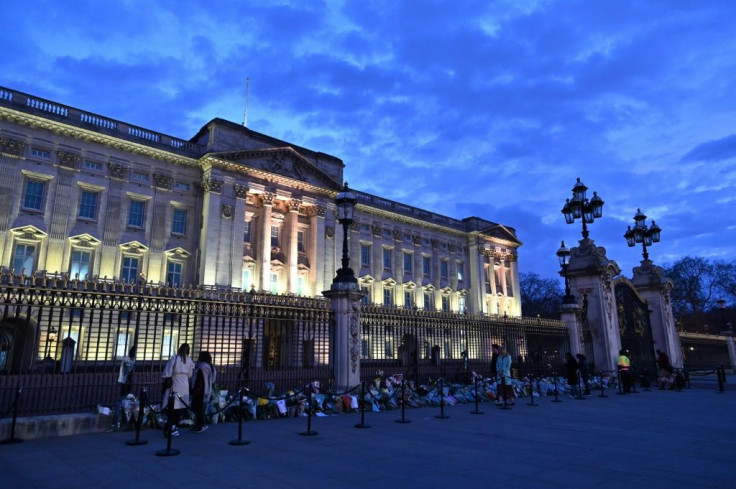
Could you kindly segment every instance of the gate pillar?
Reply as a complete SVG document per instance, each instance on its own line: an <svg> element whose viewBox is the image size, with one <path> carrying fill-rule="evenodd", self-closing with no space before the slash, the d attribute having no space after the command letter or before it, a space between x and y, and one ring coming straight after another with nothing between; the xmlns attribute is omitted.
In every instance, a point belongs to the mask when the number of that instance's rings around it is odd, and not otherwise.
<svg viewBox="0 0 736 489"><path fill-rule="evenodd" d="M584 354L583 338L583 334L579 318L579 313L580 309L577 303L573 300L569 302L563 301L560 311L561 319L563 323L567 328L569 337L570 351L574 356L579 353Z"/></svg>
<svg viewBox="0 0 736 489"><path fill-rule="evenodd" d="M330 357L332 369L335 381L335 390L340 391L348 390L360 384L360 300L364 294L357 283L347 282L334 282L329 290L322 292L324 296L330 298L334 320L332 325L333 329Z"/></svg>
<svg viewBox="0 0 736 489"><path fill-rule="evenodd" d="M588 238L579 241L579 246L571 249L570 263L568 269L571 293L578 297L587 296L586 321L590 331L593 345L594 361L597 369L606 370L616 370L616 358L621 347L621 341L618 326L618 315L615 303L615 298L613 278L620 273L620 269L616 262L607 258L605 248L596 246L593 240Z"/></svg>
<svg viewBox="0 0 736 489"><path fill-rule="evenodd" d="M670 293L673 287L672 281L664 276L664 272L662 268L654 265L651 260L642 260L640 266L634 267L632 283L638 292L647 302L649 308L653 339L655 348L664 351L669 357L672 365L677 368L683 368L683 358L679 334L674 322L670 299Z"/></svg>

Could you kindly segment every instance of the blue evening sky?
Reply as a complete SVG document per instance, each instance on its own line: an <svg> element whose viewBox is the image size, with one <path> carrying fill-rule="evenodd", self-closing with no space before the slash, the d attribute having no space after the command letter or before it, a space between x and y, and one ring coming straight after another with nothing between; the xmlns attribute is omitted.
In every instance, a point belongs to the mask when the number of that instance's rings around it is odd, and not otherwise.
<svg viewBox="0 0 736 489"><path fill-rule="evenodd" d="M520 270L552 278L558 269L555 253L561 239L573 244L580 238L581 224L566 225L560 210L577 177L604 199L604 217L590 226L591 236L628 275L641 258L641 248L628 249L622 236L639 206L662 227L662 241L649 250L654 263L671 262L689 254L714 259L735 260L736 97L736 1L686 0L329 1L68 1L4 0L0 5L4 25L0 32L0 85L185 139L214 117L243 122L246 77L250 77L249 128L338 157L346 163L345 177L355 188L457 218L475 215L514 227L524 244L520 251Z"/></svg>

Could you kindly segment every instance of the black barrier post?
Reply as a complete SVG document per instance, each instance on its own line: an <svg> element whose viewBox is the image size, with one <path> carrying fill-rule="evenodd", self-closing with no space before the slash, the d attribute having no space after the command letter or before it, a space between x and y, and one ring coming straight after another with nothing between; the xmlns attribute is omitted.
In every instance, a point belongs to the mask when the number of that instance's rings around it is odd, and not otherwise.
<svg viewBox="0 0 736 489"><path fill-rule="evenodd" d="M720 394L724 394L724 385L723 374L720 368L717 367L716 369L718 385L718 389L717 393Z"/></svg>
<svg viewBox="0 0 736 489"><path fill-rule="evenodd" d="M365 425L365 381L361 381L361 393L360 404L361 422L355 425L355 428L370 428L370 425ZM403 400L402 402L402 410L403 408ZM403 391L402 394L403 396Z"/></svg>
<svg viewBox="0 0 736 489"><path fill-rule="evenodd" d="M553 373L554 383L554 400L551 402L555 402L558 403L563 401L558 398L558 386L557 373L555 372L551 372Z"/></svg>
<svg viewBox="0 0 736 489"><path fill-rule="evenodd" d="M313 385L311 382L308 386L309 393L308 414L308 423L307 430L300 432L300 436L315 436L319 433L311 429L312 412L314 408L314 398Z"/></svg>
<svg viewBox="0 0 736 489"><path fill-rule="evenodd" d="M604 371L600 371L600 387L601 393L597 396L600 398L606 398L608 397L605 393L604 389L603 376Z"/></svg>
<svg viewBox="0 0 736 489"><path fill-rule="evenodd" d="M244 415L243 410L243 401L242 388L237 391L238 399L238 438L229 442L230 445L235 446L240 446L249 444L251 442L249 440L245 440L242 438L243 426L243 419Z"/></svg>
<svg viewBox="0 0 736 489"><path fill-rule="evenodd" d="M412 421L406 419L405 416L405 402L404 404L403 400L405 397L405 389L406 381L405 377L402 376L402 414L401 419L395 421L398 423L407 424L405 423L409 423Z"/></svg>
<svg viewBox="0 0 736 489"><path fill-rule="evenodd" d="M140 393L139 397L139 401L138 414L135 424L135 439L126 441L126 445L131 446L138 446L147 444L149 441L140 439L140 434L143 416L144 412L144 408L147 404L147 387L143 386Z"/></svg>
<svg viewBox="0 0 736 489"><path fill-rule="evenodd" d="M478 382L478 378L476 374L474 377L474 384L475 410L470 412L472 413L470 414L483 414L483 412L479 410L479 401Z"/></svg>
<svg viewBox="0 0 736 489"><path fill-rule="evenodd" d="M444 397L444 378L440 378L439 383L440 381L440 403L441 411L440 415L436 415L435 417L439 419L446 419L450 417L446 415L444 413L444 404L445 406Z"/></svg>
<svg viewBox="0 0 736 489"><path fill-rule="evenodd" d="M618 386L617 395L621 395L625 394L624 390L623 381L623 376L620 366L617 370Z"/></svg>
<svg viewBox="0 0 736 489"><path fill-rule="evenodd" d="M0 441L0 444L15 444L23 442L23 440L19 438L15 438L15 432L21 392L22 392L22 387L18 387L16 391L16 395L13 404L13 414L10 431L9 437L7 439Z"/></svg>
<svg viewBox="0 0 736 489"><path fill-rule="evenodd" d="M632 385L633 389L632 393L638 393L636 386L637 380L636 369L632 368L631 367L628 373L630 381Z"/></svg>
<svg viewBox="0 0 736 489"><path fill-rule="evenodd" d="M170 392L167 408L167 421L164 429L166 430L167 446L165 449L157 451L156 456L175 456L180 454L179 450L171 448L172 440L172 435L174 411L174 398L175 394L172 389Z"/></svg>
<svg viewBox="0 0 736 489"><path fill-rule="evenodd" d="M528 406L533 406L535 407L539 405L534 403L534 380L533 376L530 376L530 403L527 403Z"/></svg>

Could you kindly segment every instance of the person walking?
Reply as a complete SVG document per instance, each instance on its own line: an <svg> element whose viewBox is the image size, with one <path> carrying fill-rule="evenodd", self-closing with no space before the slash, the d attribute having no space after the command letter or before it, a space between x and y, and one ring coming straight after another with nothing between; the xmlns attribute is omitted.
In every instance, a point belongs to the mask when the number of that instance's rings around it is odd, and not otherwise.
<svg viewBox="0 0 736 489"><path fill-rule="evenodd" d="M190 356L190 348L189 344L185 343L179 347L177 354L172 357L167 363L162 374L162 378L171 377L171 386L166 388L164 392L163 401L164 406L168 406L169 398L172 392L178 395L174 399L174 409L172 418L169 422L171 429L171 436L179 436L178 425L182 415L186 408L185 403L189 404L190 396L190 389L189 380L192 375L194 367L194 363ZM168 432L164 434L168 437Z"/></svg>
<svg viewBox="0 0 736 489"><path fill-rule="evenodd" d="M575 355L578 365L578 369L583 383L584 391L584 396L590 396L591 394L589 380L589 367L586 356L581 353Z"/></svg>
<svg viewBox="0 0 736 489"><path fill-rule="evenodd" d="M514 405L514 396L513 389L511 385L511 371L512 359L505 346L501 346L496 366L497 374L499 378L498 389L499 404Z"/></svg>
<svg viewBox="0 0 736 489"><path fill-rule="evenodd" d="M565 355L565 362L566 376L567 382L571 389L571 393L570 397L576 398L579 397L578 374L578 364L576 360L568 351Z"/></svg>
<svg viewBox="0 0 736 489"><path fill-rule="evenodd" d="M191 392L192 398L192 405L195 415L195 424L191 431L198 433L205 431L208 427L205 420L206 402L210 400L212 392L212 387L216 379L216 370L212 362L211 352L203 351L199 355L198 360L195 365L194 371L192 377L192 388Z"/></svg>
<svg viewBox="0 0 736 489"><path fill-rule="evenodd" d="M126 357L124 356L121 363L117 382L120 388L120 399L116 406L115 413L114 424L110 431L116 431L120 429L122 421L123 411L123 403L127 396L132 393L133 373L135 366L136 346L131 346Z"/></svg>
<svg viewBox="0 0 736 489"><path fill-rule="evenodd" d="M658 375L659 385L659 390L670 389L674 389L674 369L667 354L657 348L656 352L657 356L657 362L659 369Z"/></svg>
<svg viewBox="0 0 736 489"><path fill-rule="evenodd" d="M620 376L622 386L622 390L624 394L631 393L631 363L630 359L626 354L625 350L621 349L619 352L619 355L617 359L617 364Z"/></svg>

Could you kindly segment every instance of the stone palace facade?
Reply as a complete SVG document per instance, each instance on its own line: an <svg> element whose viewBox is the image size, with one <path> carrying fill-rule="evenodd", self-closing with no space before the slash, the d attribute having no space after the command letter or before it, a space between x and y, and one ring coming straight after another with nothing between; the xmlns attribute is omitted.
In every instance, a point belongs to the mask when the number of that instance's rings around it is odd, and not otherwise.
<svg viewBox="0 0 736 489"><path fill-rule="evenodd" d="M16 274L64 274L70 279L94 278L130 282L143 278L150 283L179 287L194 284L319 297L330 286L341 258L342 229L335 218L334 198L342 187L344 164L339 158L295 145L218 118L211 121L187 141L9 89L0 87L0 266ZM517 259L520 243L513 228L476 217L455 219L359 191L360 184L353 186L359 200L349 237L351 264L366 295L364 302L393 306L514 316L521 316Z"/></svg>

